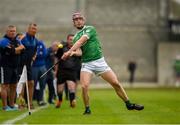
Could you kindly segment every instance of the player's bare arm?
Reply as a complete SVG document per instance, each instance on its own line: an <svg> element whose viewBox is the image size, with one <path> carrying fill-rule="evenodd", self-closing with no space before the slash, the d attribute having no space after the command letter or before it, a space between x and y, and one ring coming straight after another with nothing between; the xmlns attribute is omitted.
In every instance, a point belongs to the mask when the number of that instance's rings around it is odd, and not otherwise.
<svg viewBox="0 0 180 125"><path fill-rule="evenodd" d="M82 56L82 50L80 48L78 49L74 51L73 50L70 56L74 56L72 55L77 56Z"/></svg>
<svg viewBox="0 0 180 125"><path fill-rule="evenodd" d="M63 54L64 55L60 58L64 60L65 60L69 57L71 56L72 52L77 50L78 49L88 40L87 36L82 36L72 47L70 50Z"/></svg>

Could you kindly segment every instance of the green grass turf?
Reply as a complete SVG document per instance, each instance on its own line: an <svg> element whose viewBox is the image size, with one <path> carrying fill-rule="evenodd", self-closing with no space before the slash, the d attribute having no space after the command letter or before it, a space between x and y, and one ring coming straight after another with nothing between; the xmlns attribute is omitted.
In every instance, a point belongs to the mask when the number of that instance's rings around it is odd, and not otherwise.
<svg viewBox="0 0 180 125"><path fill-rule="evenodd" d="M47 123L52 124L75 124L73 123L80 124L114 124L112 123L119 124L127 124L125 123L132 124L130 123L139 124L167 124L180 123L180 89L166 88L160 88L158 89L127 89L127 92L130 98L133 102L144 104L145 108L143 111L128 111L125 107L124 103L120 100L112 89L90 90L90 98L92 114L90 115L82 115L84 110L80 92L78 94L77 103L77 107L73 109L69 107L69 102L65 100L64 101L61 108L57 109L52 105L50 105L46 108L34 113L30 116L27 116L26 118L16 122L20 124L26 123L31 124L39 124L39 123L43 124ZM0 111L0 123L11 118L18 116L22 111L12 112L6 112Z"/></svg>

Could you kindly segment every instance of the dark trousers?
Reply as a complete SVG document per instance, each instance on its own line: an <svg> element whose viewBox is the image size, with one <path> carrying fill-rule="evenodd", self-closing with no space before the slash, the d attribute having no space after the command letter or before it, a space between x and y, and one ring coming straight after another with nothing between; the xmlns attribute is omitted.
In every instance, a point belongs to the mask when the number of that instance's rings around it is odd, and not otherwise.
<svg viewBox="0 0 180 125"><path fill-rule="evenodd" d="M52 101L55 97L55 91L53 83L53 79L47 79L47 81L45 82L47 82L49 94L47 95L49 95L48 98L48 102L51 103L52 103Z"/></svg>
<svg viewBox="0 0 180 125"><path fill-rule="evenodd" d="M53 73L51 70L47 75L46 78L46 82L48 86L48 92L49 90L48 98L48 102L51 103L52 103L52 102L56 95L55 94L55 90L53 82L54 78Z"/></svg>
<svg viewBox="0 0 180 125"><path fill-rule="evenodd" d="M131 71L130 74L129 82L132 83L134 82L134 71Z"/></svg>
<svg viewBox="0 0 180 125"><path fill-rule="evenodd" d="M45 66L41 66L39 67L34 67L32 68L33 74L34 84L35 82L34 91L34 97L38 102L43 101L45 100L43 100L44 98L44 92L46 83L45 79L46 81L46 76L45 76L41 78L40 77L45 71L46 73L46 67ZM38 83L39 83L39 87L41 87L37 90L36 88Z"/></svg>

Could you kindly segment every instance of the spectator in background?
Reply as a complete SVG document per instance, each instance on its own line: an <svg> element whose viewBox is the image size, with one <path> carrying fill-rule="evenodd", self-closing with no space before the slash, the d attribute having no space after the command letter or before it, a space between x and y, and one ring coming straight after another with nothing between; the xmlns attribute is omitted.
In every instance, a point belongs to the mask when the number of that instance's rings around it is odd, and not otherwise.
<svg viewBox="0 0 180 125"><path fill-rule="evenodd" d="M53 80L55 79L54 75L54 71L53 70L55 69L53 69L47 73L46 78L46 82L48 86L49 93L48 98L48 103L50 104L54 104L53 99L55 99L56 95L55 92L54 83L53 85ZM47 70L54 65L55 60L55 56L52 46L48 48L47 47L47 51L46 62L45 60L46 64L46 68Z"/></svg>
<svg viewBox="0 0 180 125"><path fill-rule="evenodd" d="M128 66L129 76L130 74L129 79L129 81L132 85L133 84L135 75L135 70L136 72L137 65L135 61L130 61L128 62Z"/></svg>
<svg viewBox="0 0 180 125"><path fill-rule="evenodd" d="M174 67L173 65L175 76L175 86L178 87L180 86L180 55L177 55L175 60L174 63Z"/></svg>
<svg viewBox="0 0 180 125"><path fill-rule="evenodd" d="M37 32L37 24L33 23L29 23L27 31L21 41L22 43L25 47L25 51L22 53L21 58L21 65L26 65L27 69L27 74L28 84L29 94L30 108L33 109L34 109L33 102L33 95L34 81L32 75L32 64L35 59L36 55L37 47L37 43L38 41L36 37L35 36Z"/></svg>
<svg viewBox="0 0 180 125"><path fill-rule="evenodd" d="M14 106L14 102L16 95L16 87L18 80L18 69L20 58L20 53L25 49L24 47L19 40L16 39L16 27L12 25L9 25L7 28L5 36L0 40L1 54L1 78L2 88L1 93L3 110L7 111L16 110L17 110L17 107ZM9 102L9 107L7 104L7 99ZM9 101L8 99L9 96Z"/></svg>
<svg viewBox="0 0 180 125"><path fill-rule="evenodd" d="M46 104L44 101L44 93L46 82L46 76L45 76L41 78L40 77L45 71L46 73L46 61L45 63L46 59L47 52L44 42L41 40L40 39L37 43L37 48L36 59L34 60L32 68L33 74L32 74L35 85L34 86L34 97L37 101L39 106L42 106Z"/></svg>

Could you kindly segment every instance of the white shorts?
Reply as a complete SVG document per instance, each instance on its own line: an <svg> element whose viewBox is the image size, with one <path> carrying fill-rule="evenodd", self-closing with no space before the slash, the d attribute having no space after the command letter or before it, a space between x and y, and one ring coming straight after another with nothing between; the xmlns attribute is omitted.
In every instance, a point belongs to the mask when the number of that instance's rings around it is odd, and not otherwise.
<svg viewBox="0 0 180 125"><path fill-rule="evenodd" d="M90 62L82 63L81 71L89 72L90 73L94 73L95 75L99 75L103 73L111 70L111 68L109 67L104 59L104 57L101 58Z"/></svg>

